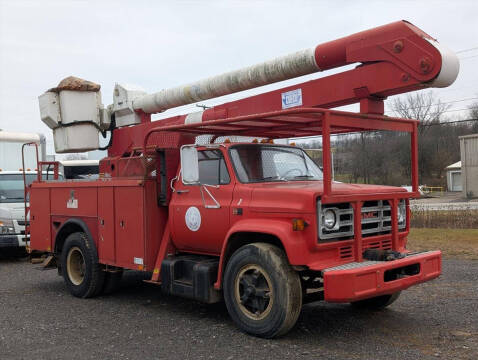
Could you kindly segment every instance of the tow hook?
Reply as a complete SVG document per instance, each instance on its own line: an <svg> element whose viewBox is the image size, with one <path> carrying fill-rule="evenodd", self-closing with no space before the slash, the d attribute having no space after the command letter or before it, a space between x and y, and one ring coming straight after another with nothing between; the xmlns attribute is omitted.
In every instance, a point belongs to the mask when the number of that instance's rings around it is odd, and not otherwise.
<svg viewBox="0 0 478 360"><path fill-rule="evenodd" d="M406 254L391 250L390 250L368 249L363 252L363 258L367 260L374 261L391 261L400 259L405 258Z"/></svg>

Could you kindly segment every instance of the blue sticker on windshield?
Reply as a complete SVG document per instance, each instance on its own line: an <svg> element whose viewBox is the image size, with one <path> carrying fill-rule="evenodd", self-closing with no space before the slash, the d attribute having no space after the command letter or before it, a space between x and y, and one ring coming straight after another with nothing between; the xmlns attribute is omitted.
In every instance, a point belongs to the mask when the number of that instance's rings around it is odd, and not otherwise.
<svg viewBox="0 0 478 360"><path fill-rule="evenodd" d="M301 106L302 104L302 92L300 88L298 89L286 92L281 94L282 98L282 109L285 109L293 107Z"/></svg>

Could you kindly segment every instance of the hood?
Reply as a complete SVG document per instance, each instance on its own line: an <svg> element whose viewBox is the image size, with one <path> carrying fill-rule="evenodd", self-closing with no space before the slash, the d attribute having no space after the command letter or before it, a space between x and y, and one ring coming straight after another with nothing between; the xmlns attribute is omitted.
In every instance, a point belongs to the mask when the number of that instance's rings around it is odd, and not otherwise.
<svg viewBox="0 0 478 360"><path fill-rule="evenodd" d="M257 211L279 212L288 212L307 213L316 211L316 198L323 194L323 181L298 181L296 182L257 183L253 185L251 204ZM357 184L352 184L332 182L332 192L336 195L345 195L384 194L400 192L406 192L405 188L381 185Z"/></svg>
<svg viewBox="0 0 478 360"><path fill-rule="evenodd" d="M2 209L2 213L5 214L9 213L9 217L14 220L24 220L25 210L25 206L23 202L19 202L21 203L0 203L0 208Z"/></svg>

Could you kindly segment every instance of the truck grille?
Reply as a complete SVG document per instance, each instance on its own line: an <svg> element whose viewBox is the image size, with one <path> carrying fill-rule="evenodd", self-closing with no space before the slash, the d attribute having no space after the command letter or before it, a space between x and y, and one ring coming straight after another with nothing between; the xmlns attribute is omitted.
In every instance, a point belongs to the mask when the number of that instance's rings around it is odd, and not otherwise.
<svg viewBox="0 0 478 360"><path fill-rule="evenodd" d="M363 204L361 212L362 218L361 225L362 223L362 236L364 237L379 234L389 233L391 230L391 207L388 201L384 200L380 200L378 201L368 201Z"/></svg>
<svg viewBox="0 0 478 360"><path fill-rule="evenodd" d="M318 205L319 213L318 217L319 235L319 240L344 240L353 238L354 234L354 217L352 205L348 203L321 205L319 200ZM361 211L361 229L363 238L379 235L389 234L391 231L391 206L388 200L378 200L376 201L367 201L363 203ZM326 209L333 209L335 212L339 221L339 225L336 229L328 230L323 225L324 220L322 215ZM386 249L390 248L388 244L377 243L367 243L369 248L377 248ZM397 227L404 230L406 223L404 222Z"/></svg>

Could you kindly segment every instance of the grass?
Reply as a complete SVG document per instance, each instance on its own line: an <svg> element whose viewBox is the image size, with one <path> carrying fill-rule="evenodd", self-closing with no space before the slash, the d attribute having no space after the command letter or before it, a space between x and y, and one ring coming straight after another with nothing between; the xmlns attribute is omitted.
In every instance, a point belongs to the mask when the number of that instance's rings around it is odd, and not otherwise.
<svg viewBox="0 0 478 360"><path fill-rule="evenodd" d="M464 229L478 229L478 210L467 209L465 210L439 210L413 209L411 216L411 226L414 228L441 228Z"/></svg>
<svg viewBox="0 0 478 360"><path fill-rule="evenodd" d="M478 229L461 229L429 228L412 228L408 237L408 243L407 248L411 250L421 251L426 250L441 250L444 257L451 258L478 260Z"/></svg>

